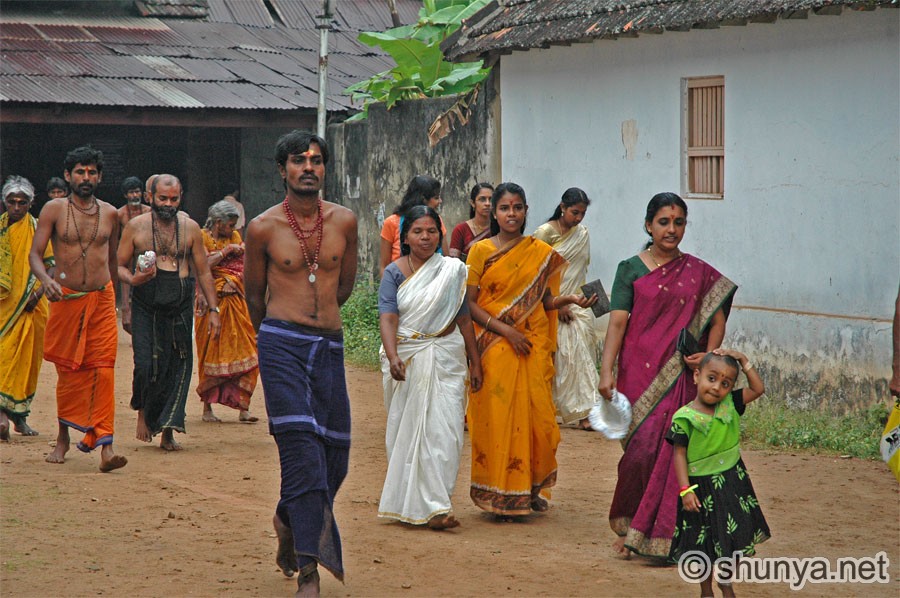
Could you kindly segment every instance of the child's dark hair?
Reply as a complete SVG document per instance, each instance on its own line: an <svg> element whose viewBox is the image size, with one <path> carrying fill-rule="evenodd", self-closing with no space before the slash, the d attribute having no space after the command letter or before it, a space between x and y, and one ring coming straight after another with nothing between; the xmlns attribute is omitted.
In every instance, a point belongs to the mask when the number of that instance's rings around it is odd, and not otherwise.
<svg viewBox="0 0 900 598"><path fill-rule="evenodd" d="M709 363L713 361L719 361L724 363L735 370L735 379L741 370L739 363L736 359L728 355L724 355L708 352L702 359L699 365L699 369L701 370Z"/></svg>
<svg viewBox="0 0 900 598"><path fill-rule="evenodd" d="M497 235L500 231L499 224L494 215L497 204L504 194L518 195L522 199L523 204L527 206L527 201L524 189L518 184L511 182L505 182L497 186L492 194L491 203L492 210L491 213L491 235ZM524 233L526 224L524 221L519 232Z"/></svg>
<svg viewBox="0 0 900 598"><path fill-rule="evenodd" d="M411 180L405 192L400 204L396 207L393 213L404 217L406 213L411 207L418 205L425 205L427 201L440 195L441 189L441 183L436 179L427 175L416 175Z"/></svg>
<svg viewBox="0 0 900 598"><path fill-rule="evenodd" d="M552 221L559 220L562 214L562 207L563 205L568 208L580 204L585 204L585 206L589 206L591 202L586 193L581 188L573 187L566 190L563 194L561 200L561 204L557 206L553 214L547 221Z"/></svg>
<svg viewBox="0 0 900 598"><path fill-rule="evenodd" d="M437 246L435 252L442 246L443 238L442 222L440 216L433 208L423 205L413 205L406 213L400 230L401 250L401 255L408 255L410 252L410 247L405 241L407 235L414 222L423 217L430 217L434 221L437 228L439 237Z"/></svg>
<svg viewBox="0 0 900 598"><path fill-rule="evenodd" d="M103 166L103 156L102 152L89 146L84 146L71 150L66 156L64 162L64 171L71 172L74 167L79 164L86 166L92 165L96 166L98 172L102 174Z"/></svg>
<svg viewBox="0 0 900 598"><path fill-rule="evenodd" d="M688 209L686 204L680 196L672 192L662 192L653 196L648 204L645 217L644 233L648 233L646 226L652 223L659 210L665 207L677 206L682 209L686 218L688 214ZM645 249L650 247L653 243L652 237L645 245Z"/></svg>
<svg viewBox="0 0 900 598"><path fill-rule="evenodd" d="M470 192L470 201L474 203L479 193L483 189L488 189L492 192L494 191L494 187L492 184L485 182L480 182L474 185ZM474 205L470 205L469 217L474 218L475 214L475 210Z"/></svg>
<svg viewBox="0 0 900 598"><path fill-rule="evenodd" d="M69 187L65 180L59 177L51 177L48 181L46 187L46 192L48 193L52 190L59 189L67 193L69 192Z"/></svg>

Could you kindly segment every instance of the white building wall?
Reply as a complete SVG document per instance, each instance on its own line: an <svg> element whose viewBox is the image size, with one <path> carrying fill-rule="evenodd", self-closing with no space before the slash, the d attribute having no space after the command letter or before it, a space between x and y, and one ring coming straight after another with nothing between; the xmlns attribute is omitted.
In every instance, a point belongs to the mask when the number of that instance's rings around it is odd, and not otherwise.
<svg viewBox="0 0 900 598"><path fill-rule="evenodd" d="M890 325L900 272L900 10L880 9L737 27L676 32L515 53L501 59L503 178L523 184L530 204L529 231L548 217L566 187L581 186L594 201L584 221L592 233L592 272L611 286L617 262L636 253L646 239L642 224L647 201L658 191L680 192L681 78L722 74L725 79L725 199L689 201L689 226L682 248L707 260L740 286L725 341L761 355L771 387L790 400L805 403L867 404L886 395L890 364ZM637 140L627 149L622 124L635 120Z"/></svg>

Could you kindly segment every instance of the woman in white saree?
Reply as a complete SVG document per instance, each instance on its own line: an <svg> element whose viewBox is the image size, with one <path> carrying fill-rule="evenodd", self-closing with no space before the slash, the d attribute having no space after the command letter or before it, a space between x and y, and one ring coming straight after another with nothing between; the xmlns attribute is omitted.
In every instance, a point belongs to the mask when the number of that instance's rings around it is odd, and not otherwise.
<svg viewBox="0 0 900 598"><path fill-rule="evenodd" d="M465 300L467 269L462 261L435 253L442 240L440 216L428 206L416 206L407 213L401 232L402 256L385 268L379 292L380 327L382 340L381 357L385 405L387 410L386 443L388 466L378 516L437 529L455 527L460 524L451 513L450 499L455 485L463 442L467 372L473 389L480 388L482 376L472 323Z"/></svg>
<svg viewBox="0 0 900 598"><path fill-rule="evenodd" d="M592 309L571 305L558 310L557 347L554 364L556 369L552 392L558 415L564 424L574 424L583 429L591 429L587 417L596 397L599 378L596 367L600 335ZM559 205L550 219L536 230L533 236L549 244L569 262L561 280L560 294L581 293L580 287L586 282L586 275L590 260L590 241L587 229L580 224L591 201L583 190L574 187L566 190Z"/></svg>

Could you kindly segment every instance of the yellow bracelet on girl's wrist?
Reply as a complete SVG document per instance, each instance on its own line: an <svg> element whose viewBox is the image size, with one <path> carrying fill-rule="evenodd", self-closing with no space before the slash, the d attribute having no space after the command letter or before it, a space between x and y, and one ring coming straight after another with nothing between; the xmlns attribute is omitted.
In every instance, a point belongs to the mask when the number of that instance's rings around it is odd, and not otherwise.
<svg viewBox="0 0 900 598"><path fill-rule="evenodd" d="M694 493L695 488L698 488L698 484L695 484L690 486L682 488L679 493L679 495L682 499L686 494L690 493Z"/></svg>

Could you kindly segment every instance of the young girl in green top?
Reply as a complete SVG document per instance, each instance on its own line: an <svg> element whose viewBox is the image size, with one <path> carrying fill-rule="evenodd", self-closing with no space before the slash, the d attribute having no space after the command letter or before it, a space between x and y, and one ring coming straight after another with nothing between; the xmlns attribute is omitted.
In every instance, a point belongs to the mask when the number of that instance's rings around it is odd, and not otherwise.
<svg viewBox="0 0 900 598"><path fill-rule="evenodd" d="M749 477L740 456L740 418L746 405L765 393L764 384L745 354L733 350L717 349L704 357L694 375L697 391L696 399L675 412L666 440L674 445L673 463L680 488L681 501L669 558L676 563L686 552L697 551L705 553L713 564L720 556L729 558L736 552L748 556L755 554L755 546L771 537L769 529L758 503ZM712 567L707 576L700 581L702 597L712 596ZM732 390L741 369L745 374L750 387ZM719 578L719 586L725 597L734 596L731 584Z"/></svg>

